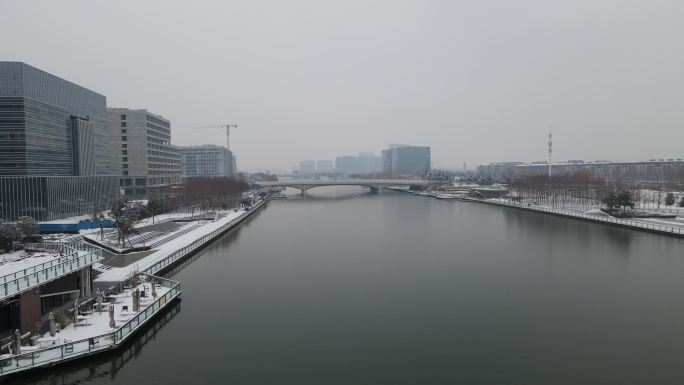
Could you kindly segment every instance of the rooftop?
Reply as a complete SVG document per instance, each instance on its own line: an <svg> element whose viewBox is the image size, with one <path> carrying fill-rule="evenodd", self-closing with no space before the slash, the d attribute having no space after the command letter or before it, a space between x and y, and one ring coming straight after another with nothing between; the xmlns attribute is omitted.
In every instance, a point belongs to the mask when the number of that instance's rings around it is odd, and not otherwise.
<svg viewBox="0 0 684 385"><path fill-rule="evenodd" d="M25 244L26 250L0 255L0 285L0 300L10 297L48 282L84 268L102 259L102 250L83 243L75 244L53 244L43 243L41 244Z"/></svg>

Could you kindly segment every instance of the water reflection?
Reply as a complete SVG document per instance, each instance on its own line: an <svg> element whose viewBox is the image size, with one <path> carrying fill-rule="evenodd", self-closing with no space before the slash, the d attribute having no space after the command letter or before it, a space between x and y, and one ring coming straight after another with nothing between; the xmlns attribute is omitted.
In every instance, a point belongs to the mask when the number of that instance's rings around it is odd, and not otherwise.
<svg viewBox="0 0 684 385"><path fill-rule="evenodd" d="M557 216L527 211L513 208L489 207L492 210L499 210L503 213L506 223L506 228L519 231L534 232L546 238L551 237L560 237L559 241L562 242L567 239L568 231L575 234L586 242L603 242L607 240L611 241L616 247L628 250L633 239L634 233L632 230L601 224L594 223L568 218L562 218Z"/></svg>
<svg viewBox="0 0 684 385"><path fill-rule="evenodd" d="M5 383L10 384L41 385L66 385L93 382L104 378L114 381L123 367L133 362L142 354L143 349L150 342L163 335L162 330L181 312L181 300L179 299L170 304L168 309L158 315L125 343L115 350L50 368L45 369L11 378Z"/></svg>
<svg viewBox="0 0 684 385"><path fill-rule="evenodd" d="M362 188L322 188L302 197L273 202L254 219L167 274L182 283L184 312L137 356L132 355L115 371L104 364L74 363L74 367L95 368L105 374L100 377L59 369L56 383L140 384L151 383L178 385L202 383L267 384L355 384L360 383L397 384L618 384L633 383L682 384L681 349L684 344L684 292L682 240L528 212L465 202L449 202L397 193L370 194Z"/></svg>

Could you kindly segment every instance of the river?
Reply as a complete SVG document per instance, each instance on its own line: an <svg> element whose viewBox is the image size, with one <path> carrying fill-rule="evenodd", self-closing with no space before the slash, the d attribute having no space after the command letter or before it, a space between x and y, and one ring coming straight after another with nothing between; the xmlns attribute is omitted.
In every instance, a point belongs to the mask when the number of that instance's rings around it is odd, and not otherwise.
<svg viewBox="0 0 684 385"><path fill-rule="evenodd" d="M271 202L251 219L168 275L182 283L182 301L166 317L145 329L121 350L16 378L10 382L38 384L453 384L681 384L684 380L684 241L663 236L489 205L439 200L386 191L379 195L354 187L311 189L306 196Z"/></svg>

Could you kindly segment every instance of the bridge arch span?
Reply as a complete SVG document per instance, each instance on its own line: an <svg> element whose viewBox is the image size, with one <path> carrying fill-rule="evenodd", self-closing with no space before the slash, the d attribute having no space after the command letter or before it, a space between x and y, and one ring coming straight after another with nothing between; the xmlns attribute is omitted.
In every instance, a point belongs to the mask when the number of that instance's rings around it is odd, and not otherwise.
<svg viewBox="0 0 684 385"><path fill-rule="evenodd" d="M312 188L328 186L361 186L370 188L373 191L379 192L382 188L394 186L416 186L423 187L429 185L429 181L413 179L356 179L318 180L313 179L309 180L286 180L271 182L260 182L255 183L262 188L275 187L289 187L299 189L303 194L308 190Z"/></svg>

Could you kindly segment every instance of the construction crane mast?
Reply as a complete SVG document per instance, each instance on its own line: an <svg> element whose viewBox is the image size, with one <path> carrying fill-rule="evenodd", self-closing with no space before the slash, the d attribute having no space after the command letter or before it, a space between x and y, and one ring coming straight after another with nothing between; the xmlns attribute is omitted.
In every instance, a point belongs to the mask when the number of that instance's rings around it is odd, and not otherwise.
<svg viewBox="0 0 684 385"><path fill-rule="evenodd" d="M226 130L226 148L229 152L230 150L230 128L236 128L239 126L236 124L225 124L221 125L216 125L208 126L194 127L194 129L198 129L219 128L225 128Z"/></svg>

